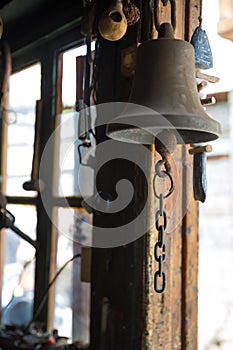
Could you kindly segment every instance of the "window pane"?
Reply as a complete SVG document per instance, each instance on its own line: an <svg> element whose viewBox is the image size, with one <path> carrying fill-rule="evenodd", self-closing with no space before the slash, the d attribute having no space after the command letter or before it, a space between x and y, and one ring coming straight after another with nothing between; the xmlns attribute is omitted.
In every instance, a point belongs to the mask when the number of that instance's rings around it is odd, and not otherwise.
<svg viewBox="0 0 233 350"><path fill-rule="evenodd" d="M55 133L57 149L56 154L58 155L55 167L56 171L57 183L55 184L54 193L58 196L90 196L93 192L93 186L94 170L92 167L80 165L80 161L78 151L78 147L81 143L78 139L78 122L79 114L75 112L68 113L64 113L58 117L59 125ZM90 149L84 148L81 149L83 163L88 162L89 157L94 157L94 139L93 141L93 145Z"/></svg>
<svg viewBox="0 0 233 350"><path fill-rule="evenodd" d="M76 57L86 55L86 45L84 45L77 48L68 51L63 54L63 64L62 85L62 101L64 108L67 108L67 106L75 106L76 98ZM95 42L92 42L92 50L94 50L94 48Z"/></svg>
<svg viewBox="0 0 233 350"><path fill-rule="evenodd" d="M222 124L223 134L218 140L213 142L213 151L208 158L207 167L207 195L206 202L200 205L200 225L199 256L199 290L198 301L199 317L198 321L199 349L213 350L218 349L224 350L233 349L232 326L233 320L233 242L232 227L233 223L232 206L233 193L232 178L233 155L232 150L233 135L232 122L232 95L233 82L232 77L232 67L233 47L231 42L222 38L218 34L219 10L219 0L211 1L212 10L210 15L209 9L210 1L203 0L203 25L208 35L213 55L214 69L208 70L208 74L219 77L220 81L216 84L209 84L203 93L214 93L217 103L207 107L207 112Z"/></svg>
<svg viewBox="0 0 233 350"><path fill-rule="evenodd" d="M33 154L34 134L35 117L36 101L40 99L41 75L41 64L37 64L12 75L10 78L9 101L9 109L8 120L12 120L8 125L8 134L7 167L6 194L14 196L32 196L36 194L34 192L25 191L22 186L24 182L30 180L32 161Z"/></svg>
<svg viewBox="0 0 233 350"><path fill-rule="evenodd" d="M80 258L77 258L65 268L59 276L56 282L55 291L54 328L58 329L60 335L64 335L70 337L74 341L82 340L88 343L89 341L89 323L90 301L90 284L81 280L81 262ZM83 210L59 208L55 212L56 218L56 225L58 229L57 266L57 270L61 268L66 261L82 251L82 247L80 241L84 244L92 239L90 238L91 232L89 223L91 223L92 217Z"/></svg>
<svg viewBox="0 0 233 350"><path fill-rule="evenodd" d="M30 321L32 316L33 297L34 295L34 268L35 250L31 245L21 238L9 228L0 233L5 235L5 240L4 272L3 279L2 302L2 324L11 324L24 325ZM35 239L36 235L36 210L34 206L14 205L8 205L7 208L15 217L15 225L32 239Z"/></svg>

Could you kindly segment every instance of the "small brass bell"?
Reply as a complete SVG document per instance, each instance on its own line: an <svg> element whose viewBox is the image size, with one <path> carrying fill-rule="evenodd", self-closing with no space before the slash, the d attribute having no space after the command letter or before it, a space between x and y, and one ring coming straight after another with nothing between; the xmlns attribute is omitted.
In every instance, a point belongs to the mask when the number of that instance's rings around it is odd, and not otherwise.
<svg viewBox="0 0 233 350"><path fill-rule="evenodd" d="M168 23L161 24L161 34L158 39L145 42L138 47L136 67L134 80L128 106L120 115L111 120L107 126L107 134L110 138L127 142L135 142L145 144L153 144L156 134L165 129L174 129L178 135L177 142L185 144L206 142L217 139L221 133L221 125L208 114L206 112L202 106L199 98L195 76L194 50L192 45L186 41L180 40L174 38L172 26ZM142 105L146 107L147 112L143 113Z"/></svg>
<svg viewBox="0 0 233 350"><path fill-rule="evenodd" d="M127 30L127 20L123 11L123 5L121 0L117 0L114 4L107 9L101 16L98 25L99 32L104 39L111 41L116 41L122 38L125 34Z"/></svg>

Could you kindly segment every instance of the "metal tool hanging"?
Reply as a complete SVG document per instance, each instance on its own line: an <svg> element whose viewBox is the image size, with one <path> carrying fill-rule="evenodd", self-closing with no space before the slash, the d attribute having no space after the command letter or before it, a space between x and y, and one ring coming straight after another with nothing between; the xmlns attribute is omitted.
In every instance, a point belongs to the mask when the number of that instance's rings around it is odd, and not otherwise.
<svg viewBox="0 0 233 350"><path fill-rule="evenodd" d="M95 1L91 1L86 4L85 13L82 19L81 28L81 33L84 35L87 52L85 58L83 56L77 57L76 62L76 110L79 114L78 131L78 137L81 142L78 146L78 150L79 160L81 165L87 165L82 162L82 157L81 148L90 148L92 143L91 144L91 139L94 134L91 124L91 113L90 108L91 102L92 84L91 73L94 69L92 67L93 63L91 47L92 37L94 31L95 15L96 9L96 5Z"/></svg>
<svg viewBox="0 0 233 350"><path fill-rule="evenodd" d="M210 145L203 145L205 146L200 146L194 147L189 150L189 154L193 154L193 189L194 199L201 202L205 202L206 198L207 188L206 165L206 154L212 151L212 146Z"/></svg>

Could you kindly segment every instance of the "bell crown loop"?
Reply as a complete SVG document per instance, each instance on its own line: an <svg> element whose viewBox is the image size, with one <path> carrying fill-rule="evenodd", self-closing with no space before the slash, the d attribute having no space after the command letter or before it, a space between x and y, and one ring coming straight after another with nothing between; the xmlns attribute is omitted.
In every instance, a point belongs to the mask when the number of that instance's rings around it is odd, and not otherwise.
<svg viewBox="0 0 233 350"><path fill-rule="evenodd" d="M156 30L157 30L159 35L162 30L159 20L159 1L161 0L155 0L154 3L154 23ZM176 4L175 0L169 0L169 1L171 5L171 25L173 29L174 32L176 28ZM165 3L164 1L164 6L167 6L168 0Z"/></svg>

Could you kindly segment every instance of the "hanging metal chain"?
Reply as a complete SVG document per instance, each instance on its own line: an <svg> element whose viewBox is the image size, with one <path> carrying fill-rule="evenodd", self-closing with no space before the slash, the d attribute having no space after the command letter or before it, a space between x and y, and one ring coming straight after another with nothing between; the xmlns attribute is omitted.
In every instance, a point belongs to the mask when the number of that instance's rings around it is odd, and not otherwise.
<svg viewBox="0 0 233 350"><path fill-rule="evenodd" d="M155 273L154 278L154 290L158 293L163 293L166 287L166 276L163 270L163 264L165 260L166 256L166 248L164 236L165 231L167 227L167 215L164 209L164 199L168 198L172 194L174 190L174 184L173 179L170 173L170 171L166 170L162 170L162 166L165 166L166 160L162 159L156 163L155 170L155 174L153 180L153 187L154 195L159 201L159 209L155 213L155 226L158 233L158 239L155 245L154 250L154 256L155 260L158 264L158 269ZM158 177L161 178L168 178L170 182L170 187L167 193L163 194L164 193L158 193L157 186L156 182Z"/></svg>

